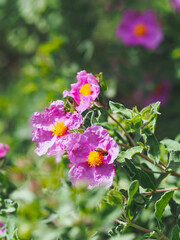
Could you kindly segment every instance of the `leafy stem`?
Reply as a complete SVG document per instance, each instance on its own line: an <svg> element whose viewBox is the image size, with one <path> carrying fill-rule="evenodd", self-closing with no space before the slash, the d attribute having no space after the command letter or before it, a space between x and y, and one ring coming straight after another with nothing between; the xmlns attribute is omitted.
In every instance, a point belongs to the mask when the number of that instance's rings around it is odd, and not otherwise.
<svg viewBox="0 0 180 240"><path fill-rule="evenodd" d="M141 153L137 153L137 154L148 161L154 165L155 165L155 164L154 160L150 159L149 157ZM158 161L160 162L157 164L158 167L164 171L166 170L166 166L162 161ZM180 178L180 174L175 172L176 171L170 171L169 173L172 175L177 177ZM132 147L122 143L117 143L117 144L126 148L127 149L133 148ZM164 172L160 173L162 174L166 173Z"/></svg>

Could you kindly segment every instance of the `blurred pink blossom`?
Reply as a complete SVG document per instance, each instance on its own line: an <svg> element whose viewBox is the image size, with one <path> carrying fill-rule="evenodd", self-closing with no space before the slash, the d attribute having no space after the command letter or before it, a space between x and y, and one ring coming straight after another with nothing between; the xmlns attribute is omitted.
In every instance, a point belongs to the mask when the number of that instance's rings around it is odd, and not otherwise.
<svg viewBox="0 0 180 240"><path fill-rule="evenodd" d="M171 3L173 7L176 11L180 11L180 0L171 0Z"/></svg>
<svg viewBox="0 0 180 240"><path fill-rule="evenodd" d="M164 79L153 88L151 92L144 94L146 93L142 90L144 89L139 89L135 90L133 94L133 98L137 105L139 104L142 107L144 107L155 102L159 101L161 102L161 106L165 106L168 102L170 98L172 87L172 86L169 80L165 79ZM147 84L151 84L152 82L150 81L148 82L145 83Z"/></svg>
<svg viewBox="0 0 180 240"><path fill-rule="evenodd" d="M9 152L10 148L7 144L0 143L0 158L1 158L5 157L8 152Z"/></svg>
<svg viewBox="0 0 180 240"><path fill-rule="evenodd" d="M123 41L125 45L130 46L141 45L148 49L153 49L157 48L160 43L163 39L163 34L162 30L159 25L154 12L152 10L148 10L142 13L134 10L126 10L123 14L122 18L122 22L119 23L116 30L116 34L119 39Z"/></svg>
<svg viewBox="0 0 180 240"><path fill-rule="evenodd" d="M157 85L153 90L147 97L145 100L144 104L145 106L155 102L158 101L162 102L161 103L161 106L165 106L168 103L171 91L171 87L172 87L169 81L165 79L166 80L164 80Z"/></svg>

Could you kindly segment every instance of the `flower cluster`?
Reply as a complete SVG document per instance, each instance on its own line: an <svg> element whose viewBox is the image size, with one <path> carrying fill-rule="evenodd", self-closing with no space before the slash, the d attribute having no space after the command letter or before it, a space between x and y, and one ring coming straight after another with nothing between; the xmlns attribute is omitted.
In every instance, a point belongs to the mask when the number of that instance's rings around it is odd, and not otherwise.
<svg viewBox="0 0 180 240"><path fill-rule="evenodd" d="M48 108L43 112L35 112L32 117L31 121L33 128L32 132L33 136L32 141L37 142L37 147L35 151L39 156L46 154L48 156L56 156L56 161L59 162L66 150L70 161L73 165L69 172L69 179L74 185L82 180L87 182L88 188L92 188L95 185L104 185L107 187L111 186L113 182L115 172L113 163L119 153L119 148L116 142L109 135L108 131L102 127L93 125L85 130L83 130L83 134L72 130L80 128L84 124L82 115L81 113L88 109L98 96L100 92L100 87L97 79L92 74L85 71L82 71L77 74L77 83L71 85L71 91L63 91L63 97L66 98L67 96L72 97L77 105L75 110L73 113L64 111L64 103L62 100L58 100L51 103L49 108Z"/></svg>
<svg viewBox="0 0 180 240"><path fill-rule="evenodd" d="M141 45L148 49L153 49L157 48L157 47L163 39L163 34L161 29L156 18L155 14L152 10L148 10L142 13L134 10L126 10L123 14L123 19L121 23L117 26L116 34L119 39L122 40L125 45L130 46Z"/></svg>

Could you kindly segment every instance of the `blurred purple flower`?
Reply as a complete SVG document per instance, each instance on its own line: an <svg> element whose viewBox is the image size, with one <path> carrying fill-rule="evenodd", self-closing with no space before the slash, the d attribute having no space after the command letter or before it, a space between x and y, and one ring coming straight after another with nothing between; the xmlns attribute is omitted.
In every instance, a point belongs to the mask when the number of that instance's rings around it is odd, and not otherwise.
<svg viewBox="0 0 180 240"><path fill-rule="evenodd" d="M0 143L0 158L1 158L5 157L8 152L9 152L10 148L7 144Z"/></svg>
<svg viewBox="0 0 180 240"><path fill-rule="evenodd" d="M69 96L73 98L78 106L76 108L79 113L81 113L87 109L89 107L90 107L92 101L94 101L98 96L100 92L100 87L97 80L92 73L88 73L84 70L79 72L78 71L77 76L78 82L74 84L71 84L71 91L68 92L66 89L63 93L63 97Z"/></svg>
<svg viewBox="0 0 180 240"><path fill-rule="evenodd" d="M148 49L155 49L160 43L163 39L163 34L162 30L159 25L154 12L151 10L146 10L148 11L142 13L134 10L128 10L123 13L123 19L121 23L117 26L116 33L117 37L124 42L125 45L130 46L141 45L147 48Z"/></svg>
<svg viewBox="0 0 180 240"><path fill-rule="evenodd" d="M157 101L160 101L161 102L161 106L165 106L168 103L171 91L172 86L171 85L169 81L165 79L166 80L164 80L157 85L145 100L145 104L144 104L145 106L153 103Z"/></svg>
<svg viewBox="0 0 180 240"><path fill-rule="evenodd" d="M171 3L173 7L176 11L180 11L180 0L171 0Z"/></svg>
<svg viewBox="0 0 180 240"><path fill-rule="evenodd" d="M102 127L93 125L91 127L87 128L83 134L77 133L72 133L69 143L67 147L67 152L70 160L73 165L69 172L69 179L74 185L81 181L86 182L87 180L88 188L91 189L95 184L99 186L104 184L106 188L111 186L113 182L115 171L113 162L117 157L119 153L119 148L117 144L114 139L110 137L108 131Z"/></svg>
<svg viewBox="0 0 180 240"><path fill-rule="evenodd" d="M6 230L5 226L4 228L1 228L5 225L4 224L3 222L0 222L0 234L1 234Z"/></svg>
<svg viewBox="0 0 180 240"><path fill-rule="evenodd" d="M56 162L60 161L61 157L65 150L70 134L69 130L79 128L82 123L83 125L83 120L81 115L76 112L72 115L69 111L65 116L64 108L64 104L62 100L58 100L51 103L50 108L46 108L45 112L35 112L31 118L31 122L34 129L32 130L33 137L32 141L37 142L37 147L35 151L39 156L47 153L47 157L48 156L56 155Z"/></svg>

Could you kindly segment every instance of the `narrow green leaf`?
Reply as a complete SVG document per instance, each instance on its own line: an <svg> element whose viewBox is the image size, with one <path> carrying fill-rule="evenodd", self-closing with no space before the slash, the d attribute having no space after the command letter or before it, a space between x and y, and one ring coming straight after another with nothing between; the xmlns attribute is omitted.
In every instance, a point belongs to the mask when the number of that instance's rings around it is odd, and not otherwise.
<svg viewBox="0 0 180 240"><path fill-rule="evenodd" d="M136 180L132 182L129 188L128 193L128 200L127 205L130 206L134 196L138 190L139 188L139 182L140 181Z"/></svg>
<svg viewBox="0 0 180 240"><path fill-rule="evenodd" d="M170 238L170 240L180 240L180 227L177 225L176 224L172 230Z"/></svg>
<svg viewBox="0 0 180 240"><path fill-rule="evenodd" d="M147 145L149 146L148 151L148 157L149 157L155 161L155 162L159 162L158 161L160 157L160 150L159 143L155 136L152 134L151 136L147 136Z"/></svg>
<svg viewBox="0 0 180 240"><path fill-rule="evenodd" d="M165 209L165 208L169 202L173 195L174 191L168 191L170 192L165 192L160 199L156 202L155 207L155 216L161 223L161 220L163 213Z"/></svg>
<svg viewBox="0 0 180 240"><path fill-rule="evenodd" d="M129 109L125 108L125 106L121 104L110 101L109 104L110 107L113 113L119 113L123 115L125 117L129 119L132 117L132 113L130 112L133 112Z"/></svg>
<svg viewBox="0 0 180 240"><path fill-rule="evenodd" d="M168 151L180 151L180 143L179 143L174 140L169 139L165 139L160 142L165 146Z"/></svg>

